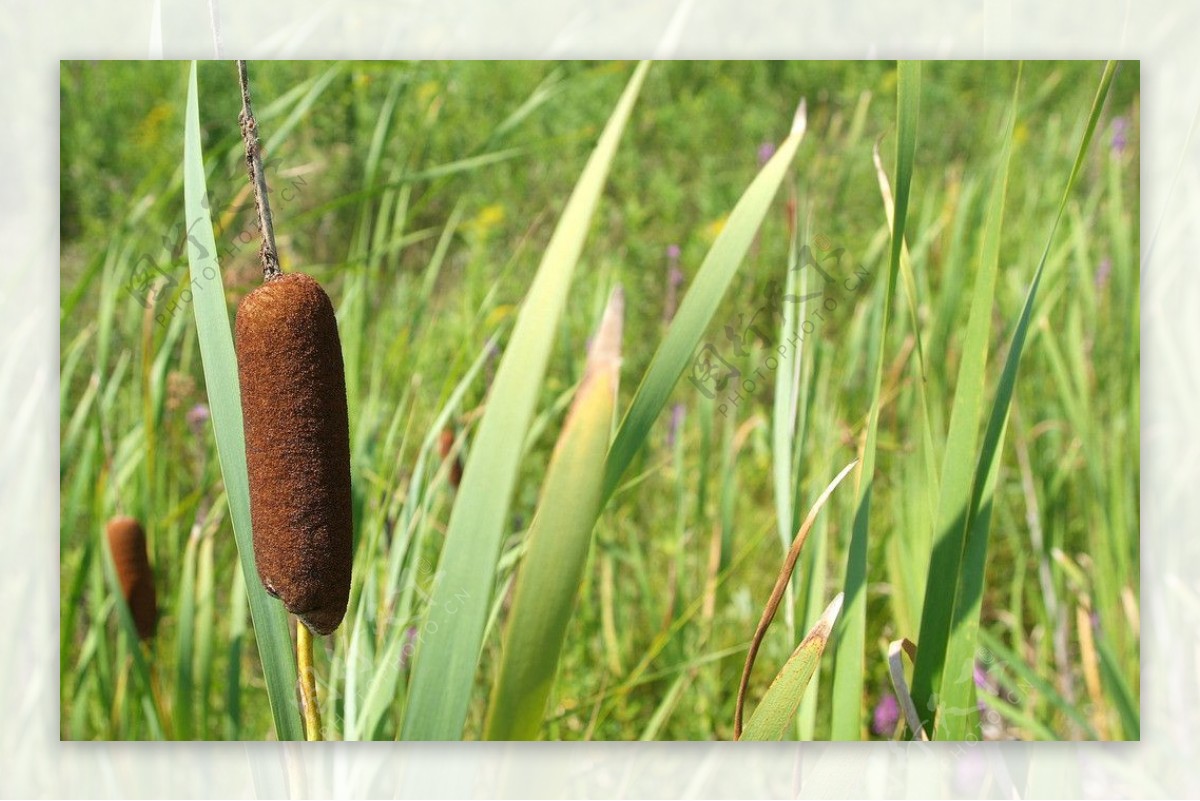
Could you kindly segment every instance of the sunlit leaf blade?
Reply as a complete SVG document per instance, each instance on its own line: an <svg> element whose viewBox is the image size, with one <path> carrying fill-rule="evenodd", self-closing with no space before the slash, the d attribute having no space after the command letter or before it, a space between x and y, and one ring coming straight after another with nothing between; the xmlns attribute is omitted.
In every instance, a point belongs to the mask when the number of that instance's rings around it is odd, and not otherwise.
<svg viewBox="0 0 1200 801"><path fill-rule="evenodd" d="M556 671L566 632L577 599L600 506L604 462L613 422L619 373L623 297L619 288L613 294L592 347L585 373L548 466L538 508L527 535L527 550L518 573L502 650L501 662L491 699L484 736L490 740L536 739Z"/></svg>
<svg viewBox="0 0 1200 801"><path fill-rule="evenodd" d="M888 276L876 339L876 362L866 436L859 475L857 502L846 562L844 592L847 598L846 615L838 635L833 686L831 738L835 740L857 740L861 738L865 648L866 610L867 550L884 364L888 356L886 348L888 325L903 247L915 150L920 94L920 63L902 61L898 66L897 109L897 142L894 210Z"/></svg>
<svg viewBox="0 0 1200 801"><path fill-rule="evenodd" d="M806 124L806 109L802 101L793 123L792 131L742 195L701 266L647 370L622 421L606 461L604 499L609 498L665 405L676 384L694 358L694 353L763 220L803 137Z"/></svg>
<svg viewBox="0 0 1200 801"><path fill-rule="evenodd" d="M522 443L528 430L571 279L618 143L648 69L645 62L638 66L609 120L567 204L544 255L498 369L451 515L423 632L429 632L418 642L402 734L405 739L448 740L461 738L489 609L498 555L518 470Z"/></svg>
<svg viewBox="0 0 1200 801"><path fill-rule="evenodd" d="M817 623L800 644L768 688L742 733L740 739L755 741L775 741L783 737L795 715L807 686L817 668L829 638L832 627L842 607L843 594L839 593L826 609Z"/></svg>
<svg viewBox="0 0 1200 801"><path fill-rule="evenodd" d="M208 203L199 124L196 66L193 62L190 74L184 149L185 216L189 232L187 247L191 294L207 394L221 468L263 672L277 736L280 740L304 739L294 695L296 672L286 612L281 604L267 595L256 572L253 552L244 436L236 360ZM231 72L230 86L236 86Z"/></svg>
<svg viewBox="0 0 1200 801"><path fill-rule="evenodd" d="M961 570L943 676L943 692L947 689L946 683L954 672L973 662L978 632L986 565L993 497L1013 393L1038 291L1053 242L1088 150L1116 69L1116 62L1108 62L1103 73L1080 145L1057 212L1015 328L988 421L975 473ZM968 681L957 685L961 693L974 695L974 684Z"/></svg>
<svg viewBox="0 0 1200 801"><path fill-rule="evenodd" d="M966 515L973 485L973 470L969 469L977 452L989 341L1000 252L1000 242L1018 97L1016 88L986 212L970 312L964 341L944 454L936 519L928 572L931 577L958 576L967 529ZM933 722L929 704L931 692L941 683L957 582L934 580L927 582L918 641L921 647L914 671L913 696L922 717L921 726L928 734L941 726ZM961 734L974 725L967 718L976 718L970 698L956 691L960 704L955 702L955 728ZM955 669L955 686L970 683L971 665Z"/></svg>

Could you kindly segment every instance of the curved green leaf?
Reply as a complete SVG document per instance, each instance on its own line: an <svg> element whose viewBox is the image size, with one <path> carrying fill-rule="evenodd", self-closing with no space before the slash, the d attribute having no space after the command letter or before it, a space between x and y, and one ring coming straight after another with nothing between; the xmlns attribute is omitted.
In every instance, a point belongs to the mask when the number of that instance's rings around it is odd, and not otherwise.
<svg viewBox="0 0 1200 801"><path fill-rule="evenodd" d="M839 593L829 605L816 624L797 648L773 681L745 727L740 739L755 741L778 740L783 737L796 713L806 688L817 668L829 638L830 632L842 606L843 594Z"/></svg>

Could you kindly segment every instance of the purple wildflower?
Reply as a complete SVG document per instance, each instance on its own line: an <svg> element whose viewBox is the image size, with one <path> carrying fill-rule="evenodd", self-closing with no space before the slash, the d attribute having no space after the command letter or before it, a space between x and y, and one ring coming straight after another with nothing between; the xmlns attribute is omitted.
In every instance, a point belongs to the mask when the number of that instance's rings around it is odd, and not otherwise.
<svg viewBox="0 0 1200 801"><path fill-rule="evenodd" d="M415 650L418 631L417 626L410 626L405 630L404 637L404 643L402 647L399 659L399 669L404 670L408 665Z"/></svg>
<svg viewBox="0 0 1200 801"><path fill-rule="evenodd" d="M989 684L988 675L986 669L982 663L976 661L974 666L973 677L976 687L983 689L989 689Z"/></svg>
<svg viewBox="0 0 1200 801"><path fill-rule="evenodd" d="M666 446L668 450L673 449L677 435L682 425L685 415L685 406L681 403L676 403L673 408L666 439Z"/></svg>
<svg viewBox="0 0 1200 801"><path fill-rule="evenodd" d="M202 435L204 427L210 416L209 408L204 404L200 403L192 407L186 414L186 421L194 436L198 438Z"/></svg>
<svg viewBox="0 0 1200 801"><path fill-rule="evenodd" d="M883 737L891 737L894 733L900 718L900 708L897 699L890 693L885 693L880 699L873 711L872 730L876 735Z"/></svg>
<svg viewBox="0 0 1200 801"><path fill-rule="evenodd" d="M1111 273L1112 265L1111 258L1105 257L1100 262L1097 269L1094 281L1096 289L1101 291L1106 287Z"/></svg>
<svg viewBox="0 0 1200 801"><path fill-rule="evenodd" d="M1123 155L1128 145L1129 120L1123 116L1119 116L1114 119L1112 123L1112 128L1111 151L1113 155L1119 157Z"/></svg>
<svg viewBox="0 0 1200 801"><path fill-rule="evenodd" d="M676 312L677 306L678 290L682 284L684 276L678 264L681 251L677 244L672 244L667 247L668 267L667 290L664 306L664 323L670 323Z"/></svg>
<svg viewBox="0 0 1200 801"><path fill-rule="evenodd" d="M765 141L759 147L757 153L758 162L760 167L766 164L776 152L776 146L773 142Z"/></svg>

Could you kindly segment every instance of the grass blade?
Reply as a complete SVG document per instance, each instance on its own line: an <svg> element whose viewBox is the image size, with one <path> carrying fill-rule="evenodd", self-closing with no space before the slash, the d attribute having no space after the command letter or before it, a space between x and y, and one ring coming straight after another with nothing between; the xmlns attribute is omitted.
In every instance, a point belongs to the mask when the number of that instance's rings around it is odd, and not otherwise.
<svg viewBox="0 0 1200 801"><path fill-rule="evenodd" d="M831 740L859 740L862 732L862 716L866 613L867 545L876 454L876 445L888 324L903 247L915 150L920 94L920 63L902 62L898 65L896 182L888 277L875 345L876 359L872 397L858 483L858 495L846 565L844 591L847 598L846 616L837 643L833 687Z"/></svg>
<svg viewBox="0 0 1200 801"><path fill-rule="evenodd" d="M968 527L954 608L954 616L944 666L963 665L973 659L978 633L993 496L1012 397L1038 291L1053 241L1080 171L1116 69L1116 62L1108 62L1102 75L1084 133L1053 224L1014 331L989 418L976 470L968 520ZM959 692L974 693L972 682L954 683ZM946 680L951 673L944 668L942 690L947 691ZM953 694L944 703L954 699Z"/></svg>
<svg viewBox="0 0 1200 801"><path fill-rule="evenodd" d="M1008 182L1020 78L1018 74L1007 127L1003 133L1000 157L989 199L981 241L979 262L955 390L943 460L933 544L927 576L936 577L958 576L967 532L967 515L973 484L973 471L966 469L977 449L995 291L1000 255L1000 240ZM934 580L926 583L919 637L920 651L915 662L912 694L921 716L921 727L937 736L940 723L933 719L932 692L941 685L957 582ZM978 718L970 698L960 697L953 707L964 711L954 726L960 736L975 725L966 718ZM973 663L956 668L955 683L970 683Z"/></svg>
<svg viewBox="0 0 1200 801"><path fill-rule="evenodd" d="M538 508L527 536L527 551L517 576L514 597L505 634L500 667L492 694L484 738L491 740L536 739L541 724L569 622L574 609L600 507L603 467L614 416L619 373L623 296L619 288L614 291L588 358L586 370L548 467Z"/></svg>
<svg viewBox="0 0 1200 801"><path fill-rule="evenodd" d="M921 718L913 701L904 672L902 654L907 653L911 661L915 660L916 652L915 644L906 638L889 643L888 654L889 673L896 698L903 712L904 718L910 730L916 733L914 739L928 742L928 737L922 726Z"/></svg>
<svg viewBox="0 0 1200 801"><path fill-rule="evenodd" d="M738 740L773 741L783 737L796 713L805 690L816 670L829 638L832 627L842 607L843 594L839 593L829 605L813 629L809 632L773 681Z"/></svg>
<svg viewBox="0 0 1200 801"><path fill-rule="evenodd" d="M796 114L791 132L739 200L701 266L691 287L684 297L665 337L652 359L621 424L606 461L604 499L610 498L622 475L645 440L678 381L686 369L728 286L749 248L803 137L806 125L806 110L803 101Z"/></svg>
<svg viewBox="0 0 1200 801"><path fill-rule="evenodd" d="M196 67L194 62L190 72L184 147L185 214L189 232L187 250L197 334L215 438L256 639L277 737L281 740L304 739L293 692L297 681L286 612L280 603L269 598L258 577L253 553L243 426L235 353L208 203L199 124Z"/></svg>
<svg viewBox="0 0 1200 801"><path fill-rule="evenodd" d="M454 505L423 631L438 633L418 642L403 729L404 739L433 740L457 739L461 736L491 600L495 569L508 509L517 477L521 445L527 432L573 272L618 143L648 69L645 62L635 70L569 200L526 297L511 340L500 363Z"/></svg>

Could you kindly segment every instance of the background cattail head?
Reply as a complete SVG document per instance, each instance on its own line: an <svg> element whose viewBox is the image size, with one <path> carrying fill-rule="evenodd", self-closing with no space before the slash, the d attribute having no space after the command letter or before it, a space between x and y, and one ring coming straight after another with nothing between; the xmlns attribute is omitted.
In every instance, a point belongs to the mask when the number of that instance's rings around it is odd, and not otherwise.
<svg viewBox="0 0 1200 801"><path fill-rule="evenodd" d="M142 527L133 517L117 516L109 521L106 528L107 539L121 591L133 619L139 638L146 639L154 635L157 622L157 605L153 573L148 559L146 539Z"/></svg>
<svg viewBox="0 0 1200 801"><path fill-rule="evenodd" d="M349 597L353 551L349 434L343 360L333 306L321 286L307 274L289 273L269 280L242 300L236 319L236 345L245 435L255 559L259 576L268 592L277 597L314 632L330 634L343 620Z"/></svg>
<svg viewBox="0 0 1200 801"><path fill-rule="evenodd" d="M440 457L445 461L450 455L453 448L455 437L454 431L452 427L447 427L441 432L439 444ZM461 455L455 455L454 460L450 466L449 480L451 485L456 489L459 485L462 479L463 469Z"/></svg>

